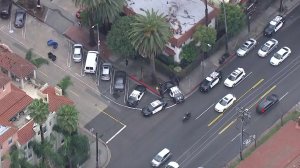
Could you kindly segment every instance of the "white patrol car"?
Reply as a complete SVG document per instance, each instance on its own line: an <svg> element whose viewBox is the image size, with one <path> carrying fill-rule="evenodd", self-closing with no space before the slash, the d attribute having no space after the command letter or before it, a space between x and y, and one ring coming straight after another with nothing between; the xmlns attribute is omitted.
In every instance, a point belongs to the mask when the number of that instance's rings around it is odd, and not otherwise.
<svg viewBox="0 0 300 168"><path fill-rule="evenodd" d="M162 99L158 100L156 100L151 103L147 106L142 109L142 112L144 116L150 116L165 109L167 105L167 103Z"/></svg>
<svg viewBox="0 0 300 168"><path fill-rule="evenodd" d="M170 96L176 104L181 103L184 101L184 96L178 87L179 86L174 86L170 88L169 96L170 94Z"/></svg>
<svg viewBox="0 0 300 168"><path fill-rule="evenodd" d="M219 83L220 83L222 76L220 71L215 71L213 72L200 83L200 87L199 88L200 92L206 92L215 86Z"/></svg>
<svg viewBox="0 0 300 168"><path fill-rule="evenodd" d="M284 20L283 16L277 15L273 20L269 22L269 23L264 30L264 35L268 37L271 37L273 34L274 33L278 31L283 25L285 20Z"/></svg>
<svg viewBox="0 0 300 168"><path fill-rule="evenodd" d="M224 82L224 85L231 88L232 87L233 87L239 83L246 75L246 74L243 68L238 68L232 72Z"/></svg>
<svg viewBox="0 0 300 168"><path fill-rule="evenodd" d="M127 100L127 105L131 107L136 107L143 96L146 90L146 88L142 85L137 85L130 95Z"/></svg>

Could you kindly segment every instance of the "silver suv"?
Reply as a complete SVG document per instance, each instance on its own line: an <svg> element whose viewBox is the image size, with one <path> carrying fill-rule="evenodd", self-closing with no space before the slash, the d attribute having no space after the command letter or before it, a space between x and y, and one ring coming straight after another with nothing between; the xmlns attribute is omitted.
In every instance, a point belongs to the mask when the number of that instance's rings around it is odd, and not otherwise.
<svg viewBox="0 0 300 168"><path fill-rule="evenodd" d="M80 44L74 44L73 49L73 54L72 58L73 56L73 61L76 62L81 62L81 61L83 57L83 46Z"/></svg>

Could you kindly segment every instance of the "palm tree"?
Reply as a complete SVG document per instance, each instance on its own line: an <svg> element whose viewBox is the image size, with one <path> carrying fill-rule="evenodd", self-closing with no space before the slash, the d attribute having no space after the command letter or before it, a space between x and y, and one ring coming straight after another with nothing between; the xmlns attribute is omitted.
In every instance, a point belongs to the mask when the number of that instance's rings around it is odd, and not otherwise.
<svg viewBox="0 0 300 168"><path fill-rule="evenodd" d="M101 24L103 24L105 32L106 32L109 27L111 23L113 23L122 11L123 9L124 3L125 5L125 0L102 0L102 1L97 8L97 11L96 20L99 20Z"/></svg>
<svg viewBox="0 0 300 168"><path fill-rule="evenodd" d="M49 114L48 108L48 104L42 101L44 100L40 99L35 99L31 104L29 107L30 113L30 117L33 118L33 121L38 124L39 124L41 137L41 143L45 142L44 141L44 137L43 124L47 119Z"/></svg>
<svg viewBox="0 0 300 168"><path fill-rule="evenodd" d="M81 16L82 23L88 26L89 27L90 41L90 45L92 46L96 45L94 31L92 27L95 23L96 18L95 17L97 12L97 8L102 1L103 0L72 0L75 4L76 7L80 7L84 9L84 11L80 14Z"/></svg>
<svg viewBox="0 0 300 168"><path fill-rule="evenodd" d="M75 108L75 106L65 105L60 108L57 114L57 123L59 127L63 130L63 132L69 135L70 135L76 131L77 131L78 121L78 112Z"/></svg>
<svg viewBox="0 0 300 168"><path fill-rule="evenodd" d="M129 31L129 37L132 42L132 44L139 53L141 56L150 58L150 62L152 67L152 75L154 82L156 82L156 78L155 59L156 55L162 52L165 47L165 46L169 40L171 33L169 24L166 21L163 15L164 14L159 14L152 9L151 12L147 10L145 13L147 15L136 15L134 20L132 24L131 23L132 28Z"/></svg>

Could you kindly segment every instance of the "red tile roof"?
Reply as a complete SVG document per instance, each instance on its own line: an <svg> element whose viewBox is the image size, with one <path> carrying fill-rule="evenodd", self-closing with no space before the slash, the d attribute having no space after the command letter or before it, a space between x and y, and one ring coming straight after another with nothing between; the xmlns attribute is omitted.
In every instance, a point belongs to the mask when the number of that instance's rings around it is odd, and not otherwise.
<svg viewBox="0 0 300 168"><path fill-rule="evenodd" d="M49 112L55 112L53 111L57 112L60 107L64 105L73 105L74 103L73 101L68 98L64 96L62 96L56 95L54 87L50 86L48 86L45 90L41 91L45 94L48 94L48 100Z"/></svg>
<svg viewBox="0 0 300 168"><path fill-rule="evenodd" d="M34 137L35 133L33 129L33 128L34 123L32 119L31 121L27 122L23 127L18 130L18 141L21 145L25 144L29 141Z"/></svg>
<svg viewBox="0 0 300 168"><path fill-rule="evenodd" d="M26 93L15 86L13 85L11 85L11 92L5 96L5 97L0 100L0 116L1 120L5 120L8 121L19 112L29 105L32 101L32 98L26 94Z"/></svg>
<svg viewBox="0 0 300 168"><path fill-rule="evenodd" d="M12 53L9 49L2 45L0 45L0 67L4 68L5 70L9 71L15 75L19 78L23 78L31 74L36 68L32 63L25 59L21 57L14 53Z"/></svg>
<svg viewBox="0 0 300 168"><path fill-rule="evenodd" d="M10 80L10 78L6 75L4 73L0 72L0 88L1 88L7 84Z"/></svg>

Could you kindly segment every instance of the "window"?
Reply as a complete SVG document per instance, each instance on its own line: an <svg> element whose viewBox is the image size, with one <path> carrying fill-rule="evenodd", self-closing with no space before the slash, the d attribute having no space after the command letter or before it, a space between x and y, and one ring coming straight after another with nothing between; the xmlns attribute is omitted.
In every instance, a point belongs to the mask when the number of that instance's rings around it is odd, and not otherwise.
<svg viewBox="0 0 300 168"><path fill-rule="evenodd" d="M8 141L9 146L13 141L12 136Z"/></svg>

